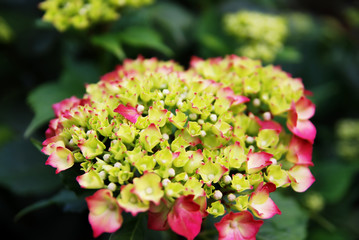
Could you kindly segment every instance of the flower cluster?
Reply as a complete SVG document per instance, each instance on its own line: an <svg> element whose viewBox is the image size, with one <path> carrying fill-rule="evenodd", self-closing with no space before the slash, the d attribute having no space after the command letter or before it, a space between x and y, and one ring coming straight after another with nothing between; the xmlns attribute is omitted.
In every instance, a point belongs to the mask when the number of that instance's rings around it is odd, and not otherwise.
<svg viewBox="0 0 359 240"><path fill-rule="evenodd" d="M202 221L209 214L215 217L224 216L215 226L219 232L219 239L254 239L263 221L254 218L266 219L281 213L269 194L281 187L291 186L296 192L303 192L315 181L308 167L312 165L311 156L316 130L310 121L316 106L306 97L307 93L300 79L294 79L277 67L269 66L263 67L260 62L232 55L227 57L204 60L197 58L192 58L190 70L185 71L174 62L164 62L153 59L126 60L114 71L104 75L98 83L87 85L87 94L81 99L73 97L53 105L56 118L52 120L46 133L47 138L43 143L43 152L49 156L46 164L53 166L59 172L75 167L81 168L76 180L81 187L87 189L99 189L91 196L86 198L89 209L89 221L96 237L105 232L114 232L122 226L122 211L129 212L134 216L141 212L148 212L148 228L156 230L170 230L189 239L194 239L200 232ZM281 123L287 121L287 129Z"/></svg>
<svg viewBox="0 0 359 240"><path fill-rule="evenodd" d="M273 61L275 57L281 48L289 30L288 29L286 20L284 17L252 11L243 10L235 13L224 15L224 29L231 35L236 37L240 46L237 50L237 54L253 58L258 58L269 62Z"/></svg>
<svg viewBox="0 0 359 240"><path fill-rule="evenodd" d="M125 6L138 7L148 4L150 4L155 0L105 0L107 1L99 0L47 0L39 4L40 8L46 12L43 17L44 21L52 22L59 31L64 31L71 27L78 29L83 29L88 28L92 23L111 21L118 19L119 16L118 9Z"/></svg>

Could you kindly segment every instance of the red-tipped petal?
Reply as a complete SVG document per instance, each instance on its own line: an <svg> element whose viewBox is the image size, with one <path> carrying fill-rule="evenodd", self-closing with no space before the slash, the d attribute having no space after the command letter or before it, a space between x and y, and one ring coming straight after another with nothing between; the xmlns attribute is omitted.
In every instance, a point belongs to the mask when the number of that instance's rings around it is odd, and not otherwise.
<svg viewBox="0 0 359 240"><path fill-rule="evenodd" d="M275 191L276 188L274 184L270 183L265 184L265 186L262 182L257 188L251 195L249 203L250 208L256 216L262 219L267 219L272 217L276 214L281 214L281 212L277 206L269 196L269 193Z"/></svg>
<svg viewBox="0 0 359 240"><path fill-rule="evenodd" d="M304 96L302 96L295 104L295 108L298 115L298 118L304 120L310 119L314 114L315 112L315 105L308 99Z"/></svg>
<svg viewBox="0 0 359 240"><path fill-rule="evenodd" d="M287 122L288 129L294 134L299 137L303 139L308 140L312 145L314 142L314 140L316 136L316 129L312 122L309 120L300 120L298 119L295 125L292 125Z"/></svg>
<svg viewBox="0 0 359 240"><path fill-rule="evenodd" d="M246 211L242 211L237 213L231 212L223 217L219 223L215 223L215 228L216 227L219 233L219 240L253 240L258 232L260 228L264 221L259 220L255 220L250 212Z"/></svg>
<svg viewBox="0 0 359 240"><path fill-rule="evenodd" d="M168 222L172 230L176 233L187 238L189 240L193 240L199 233L201 228L202 220L202 216L200 208L198 204L193 201L193 195L189 195L187 196L182 196L175 201L174 206L168 215Z"/></svg>
<svg viewBox="0 0 359 240"><path fill-rule="evenodd" d="M288 172L291 179L292 180L291 185L293 189L297 192L303 192L305 191L314 183L315 179L308 167L304 166L297 165L297 166L292 167Z"/></svg>
<svg viewBox="0 0 359 240"><path fill-rule="evenodd" d="M271 164L273 163L270 160L270 159L273 155L269 153L265 152L257 152L253 153L250 151L247 156L247 172L250 174L259 171L265 167Z"/></svg>
<svg viewBox="0 0 359 240"><path fill-rule="evenodd" d="M99 189L95 194L91 196L86 198L86 199L90 213L89 214L89 221L91 226L93 230L93 236L97 237L105 232L111 233L117 231L121 227L123 220L121 213L122 212L116 200L112 195L111 191L107 189Z"/></svg>
<svg viewBox="0 0 359 240"><path fill-rule="evenodd" d="M313 145L309 142L293 135L289 145L289 150L287 156L287 160L296 164L297 165L308 165L313 166L312 157Z"/></svg>
<svg viewBox="0 0 359 240"><path fill-rule="evenodd" d="M133 123L136 123L137 119L140 115L137 111L136 108L132 107L129 105L125 106L122 104L121 104L113 111L120 114L128 120Z"/></svg>

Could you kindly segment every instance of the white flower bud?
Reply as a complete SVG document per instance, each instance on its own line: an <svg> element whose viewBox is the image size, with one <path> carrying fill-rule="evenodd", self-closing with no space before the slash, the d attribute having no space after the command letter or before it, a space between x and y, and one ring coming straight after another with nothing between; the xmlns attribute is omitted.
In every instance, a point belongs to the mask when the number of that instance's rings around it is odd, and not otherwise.
<svg viewBox="0 0 359 240"><path fill-rule="evenodd" d="M247 136L246 141L248 144L252 144L254 142L254 138L250 136Z"/></svg>
<svg viewBox="0 0 359 240"><path fill-rule="evenodd" d="M162 138L165 140L169 140L169 135L165 133L163 135L162 133Z"/></svg>
<svg viewBox="0 0 359 240"><path fill-rule="evenodd" d="M222 178L224 183L227 184L231 183L232 179L229 175L224 175L226 176L222 176L224 177Z"/></svg>
<svg viewBox="0 0 359 240"><path fill-rule="evenodd" d="M220 200L223 196L222 192L218 190L215 190L213 196L214 199L216 200Z"/></svg>
<svg viewBox="0 0 359 240"><path fill-rule="evenodd" d="M204 120L203 119L199 119L198 122L198 124L203 125L204 124Z"/></svg>
<svg viewBox="0 0 359 240"><path fill-rule="evenodd" d="M271 113L270 112L267 112L263 113L263 116L264 120L268 121L271 120L272 116L271 118Z"/></svg>
<svg viewBox="0 0 359 240"><path fill-rule="evenodd" d="M161 92L165 95L167 95L171 92L167 89L165 89Z"/></svg>
<svg viewBox="0 0 359 240"><path fill-rule="evenodd" d="M171 177L175 176L175 170L173 168L169 168L171 169L168 169L169 176Z"/></svg>
<svg viewBox="0 0 359 240"><path fill-rule="evenodd" d="M197 118L197 114L195 113L191 113L190 115L189 113L189 118L192 120L196 120Z"/></svg>
<svg viewBox="0 0 359 240"><path fill-rule="evenodd" d="M203 130L201 130L200 133L201 136L204 137L206 136L206 132Z"/></svg>
<svg viewBox="0 0 359 240"><path fill-rule="evenodd" d="M253 105L257 107L261 105L259 104L261 104L260 99L256 98L253 100Z"/></svg>
<svg viewBox="0 0 359 240"><path fill-rule="evenodd" d="M270 158L270 160L272 163L272 165L276 165L277 164L277 160L274 158Z"/></svg>
<svg viewBox="0 0 359 240"><path fill-rule="evenodd" d="M122 166L123 165L119 162L116 162L114 165L114 167L121 168Z"/></svg>
<svg viewBox="0 0 359 240"><path fill-rule="evenodd" d="M107 187L109 190L114 191L115 191L117 187L115 183L111 182Z"/></svg>
<svg viewBox="0 0 359 240"><path fill-rule="evenodd" d="M104 154L103 158L105 162L109 162L110 154Z"/></svg>
<svg viewBox="0 0 359 240"><path fill-rule="evenodd" d="M171 181L170 180L166 178L167 179L163 179L162 182L163 187L166 187Z"/></svg>
<svg viewBox="0 0 359 240"><path fill-rule="evenodd" d="M210 119L212 122L216 122L217 120L217 115L216 114L212 114L210 115Z"/></svg>
<svg viewBox="0 0 359 240"><path fill-rule="evenodd" d="M137 106L137 112L142 113L144 111L145 107L144 106L140 104L140 105Z"/></svg>
<svg viewBox="0 0 359 240"><path fill-rule="evenodd" d="M230 195L229 193L227 197L230 202L235 201L236 197L233 193L230 193Z"/></svg>

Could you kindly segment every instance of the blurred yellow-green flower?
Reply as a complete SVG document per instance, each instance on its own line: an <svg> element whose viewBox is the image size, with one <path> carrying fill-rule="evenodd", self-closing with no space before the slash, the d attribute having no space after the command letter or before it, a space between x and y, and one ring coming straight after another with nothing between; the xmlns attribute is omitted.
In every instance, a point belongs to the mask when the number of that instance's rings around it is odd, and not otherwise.
<svg viewBox="0 0 359 240"><path fill-rule="evenodd" d="M112 21L118 19L120 15L118 11L121 7L129 6L132 7L139 7L147 4L151 4L154 0L105 0L107 1L99 0L47 0L39 4L40 8L45 11L43 18L44 21L51 22L60 31L64 31L71 27L78 29L85 29L89 27L94 23Z"/></svg>
<svg viewBox="0 0 359 240"><path fill-rule="evenodd" d="M285 18L280 16L251 11L243 10L238 12L225 15L224 18L224 28L227 33L233 36L237 39L239 47L236 49L236 53L240 55L263 60L264 61L269 62L273 61L282 47L288 33L288 26Z"/></svg>

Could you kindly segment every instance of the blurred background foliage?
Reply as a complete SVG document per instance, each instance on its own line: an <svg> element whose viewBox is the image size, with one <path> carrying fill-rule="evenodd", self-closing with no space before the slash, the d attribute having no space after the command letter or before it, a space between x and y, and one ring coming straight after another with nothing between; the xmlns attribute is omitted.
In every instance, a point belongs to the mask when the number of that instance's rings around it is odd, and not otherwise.
<svg viewBox="0 0 359 240"><path fill-rule="evenodd" d="M85 1L101 7L92 8L81 1L68 1L73 3L66 11L52 10L66 6L63 0L49 1L40 4L40 0L0 0L0 78L2 83L0 98L1 113L0 118L0 222L3 235L16 239L92 239L92 233L87 220L86 206L83 200L64 188L63 182L67 179L54 173L54 169L44 165L46 158L36 148L43 140L47 122L53 117L52 104L73 95L81 97L85 90L84 84L97 81L101 75L112 70L126 58L135 58L139 55L167 60L173 59L187 67L191 56L198 56L203 58L221 56L234 53L262 59L263 63L279 65L294 76L302 78L305 85L313 94L312 99L318 107L313 121L319 131L314 146L312 171L317 180L305 194L286 193L272 195L283 214L266 221L256 239L268 240L277 239L344 240L359 239L359 190L357 184L359 177L359 2L354 0L311 1L307 0L169 0L143 1L137 0L109 1ZM115 239L128 235L131 229L125 228L126 232L120 232L110 238ZM167 234L149 233L150 236L166 239ZM205 231L198 239L212 239Z"/></svg>

